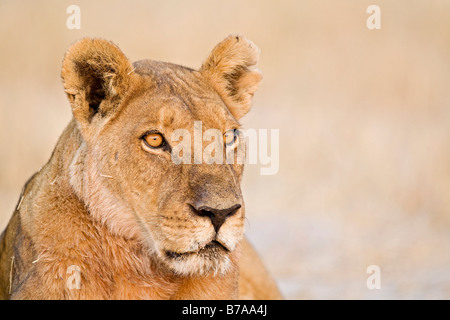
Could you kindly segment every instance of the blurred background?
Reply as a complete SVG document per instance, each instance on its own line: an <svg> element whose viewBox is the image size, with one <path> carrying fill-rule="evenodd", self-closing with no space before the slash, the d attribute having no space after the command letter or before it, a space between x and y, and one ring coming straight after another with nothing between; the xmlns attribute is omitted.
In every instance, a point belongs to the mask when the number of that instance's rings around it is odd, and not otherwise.
<svg viewBox="0 0 450 320"><path fill-rule="evenodd" d="M450 299L450 1L399 0L223 1L48 1L1 0L0 9L0 230L5 227L18 200L21 189L26 180L48 160L59 136L72 117L60 80L60 69L63 56L70 44L86 35L114 40L132 61L146 58L167 61L198 68L214 46L230 33L243 33L261 49L260 69L264 72L263 82L255 96L253 109L242 121L247 128L280 130L280 164L278 173L270 176L261 175L259 165L247 165L243 184L248 220L246 228L248 236L259 252L287 299ZM66 27L67 9L73 3L81 8L81 29L72 31ZM369 30L366 25L368 5L377 4L381 10L381 30ZM381 271L381 289L369 290L366 284L369 265L378 265Z"/></svg>

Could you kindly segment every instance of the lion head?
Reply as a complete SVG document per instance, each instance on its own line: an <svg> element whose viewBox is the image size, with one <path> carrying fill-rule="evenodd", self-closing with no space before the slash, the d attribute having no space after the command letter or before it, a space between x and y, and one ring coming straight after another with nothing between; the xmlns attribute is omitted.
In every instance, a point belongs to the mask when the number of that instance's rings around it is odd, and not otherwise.
<svg viewBox="0 0 450 320"><path fill-rule="evenodd" d="M71 185L94 219L107 226L110 232L127 238L141 240L156 262L178 274L187 275L200 275L212 272L225 273L231 266L236 249L243 236L245 208L240 186L244 165L236 161L226 161L231 153L236 160L237 149L243 146L244 140L239 135L239 119L249 111L252 97L261 79L261 74L254 68L259 58L259 49L244 37L231 35L216 46L200 68L196 70L169 63L146 60L131 63L117 46L107 40L85 38L71 46L63 61L62 78L80 137L79 146L71 163L69 176ZM200 162L195 156L207 148L203 134L213 129L221 135L214 134L210 141L220 141L224 146L222 154L214 154L214 158L223 158L223 163L202 158ZM180 162L174 161L174 151L186 161ZM191 146L180 151L180 143ZM174 133L185 132L184 137Z"/></svg>

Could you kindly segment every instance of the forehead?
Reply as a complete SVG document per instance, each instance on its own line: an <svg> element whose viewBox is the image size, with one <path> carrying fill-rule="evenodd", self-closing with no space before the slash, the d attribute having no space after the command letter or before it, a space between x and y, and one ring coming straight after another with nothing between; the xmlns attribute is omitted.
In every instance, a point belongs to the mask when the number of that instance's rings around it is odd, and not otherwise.
<svg viewBox="0 0 450 320"><path fill-rule="evenodd" d="M194 121L202 121L203 127L223 130L239 126L239 124L231 114L219 95L199 72L188 68L168 63L145 60L134 63L135 71L141 78L139 94L131 100L127 107L126 113L139 121L163 127L172 126L173 129L191 127Z"/></svg>

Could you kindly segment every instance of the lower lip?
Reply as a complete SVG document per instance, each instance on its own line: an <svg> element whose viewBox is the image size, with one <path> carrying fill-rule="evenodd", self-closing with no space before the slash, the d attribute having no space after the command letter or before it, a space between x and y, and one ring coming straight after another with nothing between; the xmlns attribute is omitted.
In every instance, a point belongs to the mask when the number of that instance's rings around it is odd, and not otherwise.
<svg viewBox="0 0 450 320"><path fill-rule="evenodd" d="M226 252L230 251L220 243L217 241L213 240L204 247L197 251L191 252L178 253L171 251L167 251L165 252L166 256L170 258L175 260L180 259L189 255L196 254L200 254L212 251L222 250Z"/></svg>
<svg viewBox="0 0 450 320"><path fill-rule="evenodd" d="M224 251L229 251L228 249L219 242L215 240L214 240L209 243L202 249L201 250L207 249L220 248L226 250Z"/></svg>

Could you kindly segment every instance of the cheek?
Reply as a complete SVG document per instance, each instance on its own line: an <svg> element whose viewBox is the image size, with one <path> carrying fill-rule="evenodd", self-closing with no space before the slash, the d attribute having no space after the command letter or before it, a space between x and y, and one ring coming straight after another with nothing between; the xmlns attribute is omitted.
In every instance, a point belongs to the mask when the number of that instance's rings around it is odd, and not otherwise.
<svg viewBox="0 0 450 320"><path fill-rule="evenodd" d="M243 175L244 165L242 164L235 164L231 166L234 172L235 176L240 184L241 183L242 173Z"/></svg>
<svg viewBox="0 0 450 320"><path fill-rule="evenodd" d="M121 154L117 152L117 161L115 154L114 157L116 177L119 177L118 182L121 192L126 200L136 209L140 211L145 210L152 210L156 209L158 198L158 189L164 179L164 174L167 170L167 164L156 157L151 157L147 156L127 154L121 158Z"/></svg>
<svg viewBox="0 0 450 320"><path fill-rule="evenodd" d="M158 207L161 211L165 211L168 208L179 208L184 210L183 204L185 203L188 196L188 192L189 188L186 182L187 181L183 174L182 167L174 165L167 168L164 172L157 186Z"/></svg>

